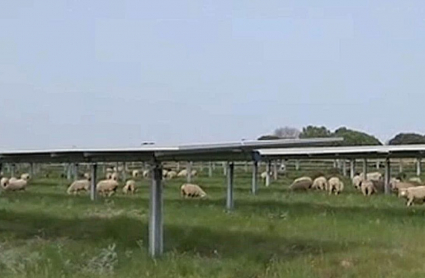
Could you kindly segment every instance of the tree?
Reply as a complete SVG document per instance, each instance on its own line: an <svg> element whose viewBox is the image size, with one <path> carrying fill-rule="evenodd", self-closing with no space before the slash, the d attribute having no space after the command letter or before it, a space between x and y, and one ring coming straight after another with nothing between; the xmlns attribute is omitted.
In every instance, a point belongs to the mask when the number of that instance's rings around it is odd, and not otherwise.
<svg viewBox="0 0 425 278"><path fill-rule="evenodd" d="M389 141L389 145L394 145L413 144L425 144L425 136L415 133L401 133L397 135Z"/></svg>
<svg viewBox="0 0 425 278"><path fill-rule="evenodd" d="M298 139L300 135L300 131L296 128L285 126L286 127L281 127L276 129L273 134L274 135L280 138L285 139Z"/></svg>
<svg viewBox="0 0 425 278"><path fill-rule="evenodd" d="M334 137L340 137L344 138L344 141L335 143L335 145L340 146L351 146L372 145L382 145L382 143L375 137L366 133L354 130L349 129L345 127L341 127L336 130L333 134Z"/></svg>
<svg viewBox="0 0 425 278"><path fill-rule="evenodd" d="M321 126L322 127L314 126L310 126L304 127L299 137L302 138L322 138L331 137L332 135L331 131L326 128L327 127Z"/></svg>

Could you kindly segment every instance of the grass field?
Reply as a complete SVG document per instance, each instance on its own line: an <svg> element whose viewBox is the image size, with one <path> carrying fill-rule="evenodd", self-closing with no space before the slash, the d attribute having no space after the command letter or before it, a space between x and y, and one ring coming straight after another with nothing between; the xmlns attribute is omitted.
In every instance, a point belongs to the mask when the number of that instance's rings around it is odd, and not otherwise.
<svg viewBox="0 0 425 278"><path fill-rule="evenodd" d="M67 182L63 180L34 180L26 192L11 193L3 192L0 196L0 277L240 277L425 277L425 207L405 208L405 201L393 196L374 196L366 198L353 191L346 180L346 190L341 196L329 196L323 192L291 193L286 190L290 179L280 179L267 188L261 186L258 196L252 196L249 191L251 180L249 174L236 175L235 186L235 211L228 213L224 210L225 198L225 178L217 172L214 178L196 178L196 182L203 186L211 198L207 200L184 200L179 197L179 187L184 180L167 181L165 191L165 232L165 255L157 260L150 259L147 253L148 191L148 181L139 181L140 191L134 196L124 196L120 191L117 196L92 203L86 194L76 197L65 195Z"/></svg>

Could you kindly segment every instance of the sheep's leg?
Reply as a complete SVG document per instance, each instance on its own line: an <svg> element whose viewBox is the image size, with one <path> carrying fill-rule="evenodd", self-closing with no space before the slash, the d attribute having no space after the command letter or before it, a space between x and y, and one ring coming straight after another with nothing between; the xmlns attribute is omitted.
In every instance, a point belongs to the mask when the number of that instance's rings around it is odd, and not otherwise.
<svg viewBox="0 0 425 278"><path fill-rule="evenodd" d="M413 198L409 198L407 204L405 205L409 206L407 207L412 206L413 202Z"/></svg>

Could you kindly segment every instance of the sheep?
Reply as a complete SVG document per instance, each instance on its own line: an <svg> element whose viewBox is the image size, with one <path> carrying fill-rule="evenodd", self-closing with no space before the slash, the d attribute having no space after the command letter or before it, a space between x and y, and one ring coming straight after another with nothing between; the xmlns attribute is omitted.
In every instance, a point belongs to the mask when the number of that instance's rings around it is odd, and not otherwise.
<svg viewBox="0 0 425 278"><path fill-rule="evenodd" d="M422 183L422 181L420 177L413 177L409 179L409 182L414 183L418 185L421 185Z"/></svg>
<svg viewBox="0 0 425 278"><path fill-rule="evenodd" d="M87 180L90 180L91 178L91 174L89 173L84 173L83 177Z"/></svg>
<svg viewBox="0 0 425 278"><path fill-rule="evenodd" d="M335 195L336 195L340 194L343 190L344 189L344 185L342 181L337 177L331 177L328 182L328 186L329 194L335 193Z"/></svg>
<svg viewBox="0 0 425 278"><path fill-rule="evenodd" d="M409 206L413 205L413 202L416 200L420 200L425 201L425 186L415 186L417 187L412 187L400 189L399 193L399 197L403 197L407 199L407 201L406 205Z"/></svg>
<svg viewBox="0 0 425 278"><path fill-rule="evenodd" d="M401 189L403 189L411 187L415 187L416 185L417 184L406 182L392 182L391 184L391 188L393 192L397 193L400 192Z"/></svg>
<svg viewBox="0 0 425 278"><path fill-rule="evenodd" d="M163 178L166 178L168 173L168 170L164 169L163 168L162 173Z"/></svg>
<svg viewBox="0 0 425 278"><path fill-rule="evenodd" d="M292 184L290 186L290 190L296 191L301 190L307 190L311 188L313 184L313 180L309 177L302 177L294 180Z"/></svg>
<svg viewBox="0 0 425 278"><path fill-rule="evenodd" d="M325 190L328 188L328 183L326 178L322 176L321 177L317 177L313 182L312 187L312 189Z"/></svg>
<svg viewBox="0 0 425 278"><path fill-rule="evenodd" d="M187 198L192 198L196 197L205 198L207 195L198 185L194 184L190 184L186 183L188 184L183 184L181 187L181 196Z"/></svg>
<svg viewBox="0 0 425 278"><path fill-rule="evenodd" d="M28 181L24 179L20 179L12 178L7 181L6 180L4 187L3 185L3 190L8 191L16 191L25 190L27 185ZM4 180L3 181L4 183Z"/></svg>
<svg viewBox="0 0 425 278"><path fill-rule="evenodd" d="M263 179L266 179L267 177L267 171L266 171L262 173L261 173L260 177ZM272 176L272 174L273 173L269 172L269 176Z"/></svg>
<svg viewBox="0 0 425 278"><path fill-rule="evenodd" d="M9 179L5 177L3 177L2 179L1 177L0 184L2 188L6 187L7 183L8 185Z"/></svg>
<svg viewBox="0 0 425 278"><path fill-rule="evenodd" d="M381 180L383 178L381 173L379 172L370 172L372 173L367 173L366 178L368 180ZM362 179L365 179L365 177L364 173L361 173L360 175Z"/></svg>
<svg viewBox="0 0 425 278"><path fill-rule="evenodd" d="M358 175L357 175L353 177L352 181L354 188L359 190L360 188L361 190L361 184L363 179L362 176Z"/></svg>
<svg viewBox="0 0 425 278"><path fill-rule="evenodd" d="M172 179L176 177L177 175L178 174L174 171L169 171L167 174L167 178L170 179Z"/></svg>
<svg viewBox="0 0 425 278"><path fill-rule="evenodd" d="M369 196L375 193L375 188L373 182L370 180L362 180L360 184L360 187L361 191L364 196Z"/></svg>
<svg viewBox="0 0 425 278"><path fill-rule="evenodd" d="M26 180L28 181L30 178L31 177L29 173L25 173L21 175L21 179Z"/></svg>
<svg viewBox="0 0 425 278"><path fill-rule="evenodd" d="M90 181L86 179L82 179L84 180L78 180L73 182L68 188L67 192L69 195L72 194L77 195L79 191L88 191L90 187Z"/></svg>
<svg viewBox="0 0 425 278"><path fill-rule="evenodd" d="M198 173L197 170L192 170L191 172L191 176L194 176L192 177L197 176Z"/></svg>
<svg viewBox="0 0 425 278"><path fill-rule="evenodd" d="M105 177L107 180L111 180L112 178L112 173L108 172Z"/></svg>
<svg viewBox="0 0 425 278"><path fill-rule="evenodd" d="M98 182L97 187L97 192L101 194L102 195L106 195L107 193L109 197L113 195L116 191L119 186L119 184L117 180L109 179L111 180L103 180Z"/></svg>
<svg viewBox="0 0 425 278"><path fill-rule="evenodd" d="M177 175L179 177L186 177L187 175L187 170L185 169L181 170Z"/></svg>
<svg viewBox="0 0 425 278"><path fill-rule="evenodd" d="M111 181L112 180L118 181L119 179L119 173L118 172L114 172L111 177Z"/></svg>
<svg viewBox="0 0 425 278"><path fill-rule="evenodd" d="M132 177L135 178L139 177L139 173L140 174L138 170L133 170L132 173Z"/></svg>
<svg viewBox="0 0 425 278"><path fill-rule="evenodd" d="M144 178L148 178L150 173L150 170L144 170L142 174Z"/></svg>
<svg viewBox="0 0 425 278"><path fill-rule="evenodd" d="M128 180L126 183L126 184L123 189L123 193L126 194L129 192L132 192L130 193L134 194L136 190L136 182L133 180Z"/></svg>

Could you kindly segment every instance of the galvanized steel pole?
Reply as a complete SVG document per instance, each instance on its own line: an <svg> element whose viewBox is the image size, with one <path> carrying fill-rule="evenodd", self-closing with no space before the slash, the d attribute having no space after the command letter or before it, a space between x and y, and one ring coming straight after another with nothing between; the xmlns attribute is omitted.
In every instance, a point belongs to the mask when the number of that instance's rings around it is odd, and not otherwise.
<svg viewBox="0 0 425 278"><path fill-rule="evenodd" d="M92 164L91 165L91 171L90 180L91 184L90 189L90 197L92 201L95 201L97 198L97 187L96 189L97 183L97 165L98 164L94 163Z"/></svg>
<svg viewBox="0 0 425 278"><path fill-rule="evenodd" d="M391 172L391 166L390 159L388 158L386 158L385 163L385 194L390 194L391 192L390 186Z"/></svg>
<svg viewBox="0 0 425 278"><path fill-rule="evenodd" d="M251 191L253 195L255 195L257 194L258 186L258 162L254 161L253 165L252 178L252 186Z"/></svg>
<svg viewBox="0 0 425 278"><path fill-rule="evenodd" d="M153 168L152 175L152 183L150 191L150 208L149 231L149 253L151 257L155 257L160 256L163 252L163 201L162 190L163 192L162 183L162 168L160 163L156 163Z"/></svg>
<svg viewBox="0 0 425 278"><path fill-rule="evenodd" d="M234 176L234 163L232 162L227 164L227 191L226 204L226 208L228 211L233 210L234 206L233 196Z"/></svg>

